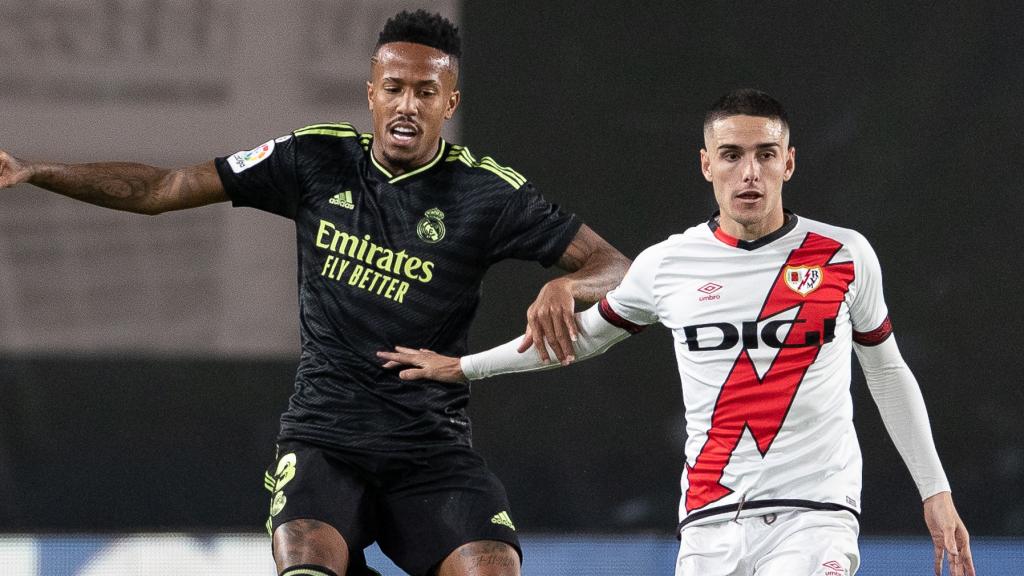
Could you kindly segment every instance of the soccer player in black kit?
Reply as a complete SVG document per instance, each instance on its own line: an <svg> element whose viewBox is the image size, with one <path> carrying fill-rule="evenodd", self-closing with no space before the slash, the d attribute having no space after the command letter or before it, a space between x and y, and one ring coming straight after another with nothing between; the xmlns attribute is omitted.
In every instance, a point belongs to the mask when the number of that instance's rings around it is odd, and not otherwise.
<svg viewBox="0 0 1024 576"><path fill-rule="evenodd" d="M629 261L576 218L547 202L522 175L439 137L444 121L452 117L461 98L457 86L460 41L456 27L437 14L402 12L386 23L372 58L367 93L374 131L363 135L349 124L314 124L246 151L192 167L168 170L133 163L63 164L22 161L0 150L0 188L27 182L79 200L115 209L151 214L226 201L275 213L296 221L302 349L294 392L282 417L276 456L264 479L271 494L268 527L279 574L295 576L371 575L361 551L375 540L396 564L414 576L518 576L521 552L503 486L471 447L467 386L437 382L409 383L380 366L374 352L407 343L457 357L467 354L467 332L479 302L482 278L490 265L505 258L535 260L547 267L555 264L571 273L547 282L527 312L529 341L546 357L545 339L561 361L571 361L574 299L593 303L621 280Z"/></svg>

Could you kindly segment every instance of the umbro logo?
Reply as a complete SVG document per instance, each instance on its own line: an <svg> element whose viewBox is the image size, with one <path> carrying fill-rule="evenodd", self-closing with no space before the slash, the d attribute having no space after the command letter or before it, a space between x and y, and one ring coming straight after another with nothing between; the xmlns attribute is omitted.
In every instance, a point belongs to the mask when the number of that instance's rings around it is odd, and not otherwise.
<svg viewBox="0 0 1024 576"><path fill-rule="evenodd" d="M509 528L514 531L516 530L514 525L507 511L502 511L491 518L491 523L505 526Z"/></svg>
<svg viewBox="0 0 1024 576"><path fill-rule="evenodd" d="M699 301L717 300L720 299L720 295L714 294L724 287L723 286L713 282L710 282L697 289L697 290L705 295L698 298Z"/></svg>
<svg viewBox="0 0 1024 576"><path fill-rule="evenodd" d="M825 563L821 566L826 567L825 576L845 576L847 573L846 569L837 561L833 560Z"/></svg>
<svg viewBox="0 0 1024 576"><path fill-rule="evenodd" d="M718 291L722 286L712 282L711 282L704 285L697 290L707 294L711 294Z"/></svg>
<svg viewBox="0 0 1024 576"><path fill-rule="evenodd" d="M354 204L352 201L352 193L349 189L334 195L329 201L330 204L339 206L350 210L354 208Z"/></svg>

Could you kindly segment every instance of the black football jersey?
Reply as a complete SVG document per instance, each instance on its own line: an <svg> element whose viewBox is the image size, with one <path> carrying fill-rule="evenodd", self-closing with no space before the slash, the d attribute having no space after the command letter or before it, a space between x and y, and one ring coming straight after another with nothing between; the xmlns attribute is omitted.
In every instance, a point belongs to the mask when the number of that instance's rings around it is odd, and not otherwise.
<svg viewBox="0 0 1024 576"><path fill-rule="evenodd" d="M468 330L480 300L482 278L490 265L505 258L534 260L547 267L557 262L581 225L579 219L545 200L523 176L487 157L476 159L467 148L441 141L436 156L423 167L394 177L371 154L372 134L359 134L349 123L310 125L252 150L216 159L217 169L233 204L268 211L294 220L296 226L301 353L294 392L281 419L280 439L296 438L342 448L374 450L399 450L432 444L470 444L470 426L466 411L470 387L465 384L399 380L396 370L384 370L375 352L401 346L428 348L449 356L466 355Z"/></svg>

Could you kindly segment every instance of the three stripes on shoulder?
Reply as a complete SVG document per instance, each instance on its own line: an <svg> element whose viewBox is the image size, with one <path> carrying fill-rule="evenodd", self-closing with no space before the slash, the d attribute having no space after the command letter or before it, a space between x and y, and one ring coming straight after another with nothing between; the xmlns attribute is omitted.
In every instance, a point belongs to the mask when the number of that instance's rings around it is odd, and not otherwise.
<svg viewBox="0 0 1024 576"><path fill-rule="evenodd" d="M517 190L526 182L526 178L511 168L501 166L490 157L486 156L477 161L466 147L458 145L451 145L451 149L447 155L446 162L450 162L459 161L468 166L475 168L481 168L489 171L495 174L504 180Z"/></svg>

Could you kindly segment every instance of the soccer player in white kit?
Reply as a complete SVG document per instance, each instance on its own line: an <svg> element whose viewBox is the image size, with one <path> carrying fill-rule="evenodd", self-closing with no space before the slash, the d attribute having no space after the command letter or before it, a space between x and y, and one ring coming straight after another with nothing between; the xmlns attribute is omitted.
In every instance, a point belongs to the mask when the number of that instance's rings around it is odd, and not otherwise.
<svg viewBox="0 0 1024 576"><path fill-rule="evenodd" d="M884 299L879 263L869 243L857 232L810 220L783 209L781 191L795 170L795 149L789 145L789 126L784 108L768 94L754 90L737 90L721 98L707 113L704 126L705 146L700 153L702 174L712 184L719 210L712 218L641 252L620 285L593 308L578 314L574 361L596 355L655 321L672 330L686 409L686 466L682 475L677 576L853 576L859 565L858 537L862 459L853 423L850 390L851 350L855 352L887 429L909 469L923 500L924 516L934 544L934 571L938 575L947 556L953 576L975 576L967 531L957 512L931 436L927 414L917 382L899 353ZM403 379L427 378L452 382L559 366L524 346L523 337L491 350L459 359L406 348L380 353L388 368L402 368Z"/></svg>

